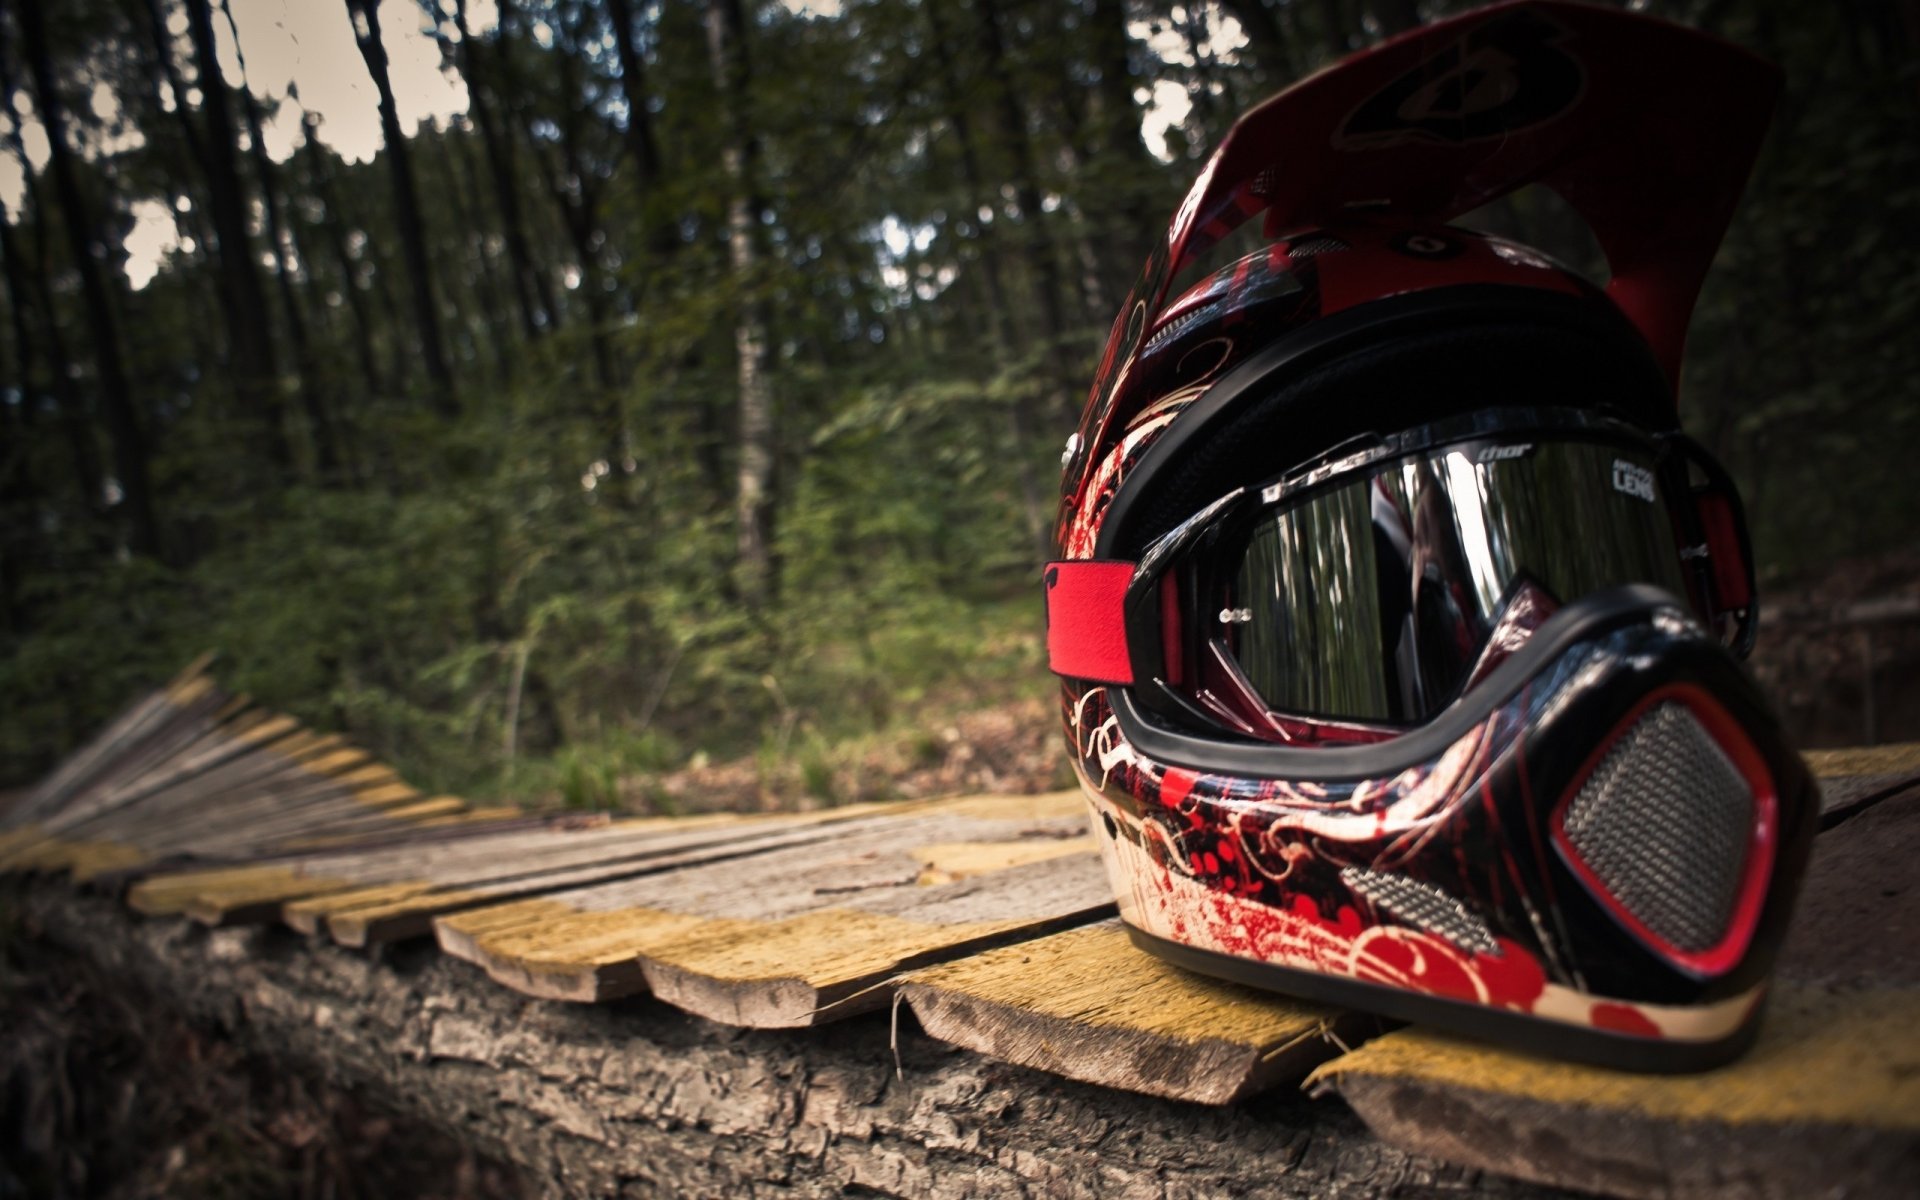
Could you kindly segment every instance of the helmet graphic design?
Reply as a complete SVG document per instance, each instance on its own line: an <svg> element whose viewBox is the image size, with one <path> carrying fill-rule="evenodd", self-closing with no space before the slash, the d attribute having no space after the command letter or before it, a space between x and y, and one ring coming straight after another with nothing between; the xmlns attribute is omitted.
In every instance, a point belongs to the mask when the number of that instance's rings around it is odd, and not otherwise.
<svg viewBox="0 0 1920 1200"><path fill-rule="evenodd" d="M1667 23L1594 7L1537 0L1489 7L1406 35L1299 83L1246 115L1207 163L1114 325L1083 419L1067 446L1057 549L1046 573L1049 663L1062 680L1065 727L1124 919L1136 944L1191 969L1558 1054L1648 1070L1696 1069L1729 1059L1750 1041L1818 818L1814 784L1736 657L1751 644L1756 610L1744 519L1728 476L1679 430L1675 388L1690 310L1757 150L1779 82L1773 69L1738 49ZM1603 290L1530 248L1447 223L1536 181L1561 194L1591 226L1612 271ZM1175 292L1206 250L1260 213L1268 246Z"/></svg>

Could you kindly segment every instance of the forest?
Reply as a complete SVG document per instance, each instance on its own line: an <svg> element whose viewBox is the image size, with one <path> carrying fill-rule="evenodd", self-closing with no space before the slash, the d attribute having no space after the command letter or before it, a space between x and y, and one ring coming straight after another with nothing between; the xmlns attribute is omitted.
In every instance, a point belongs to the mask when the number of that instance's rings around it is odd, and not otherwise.
<svg viewBox="0 0 1920 1200"><path fill-rule="evenodd" d="M644 779L712 759L799 763L800 786L824 803L847 798L841 747L879 735L937 757L930 730L975 709L1045 696L1037 580L1057 496L1057 460L1118 303L1176 202L1236 113L1335 58L1468 4L1437 0L173 0L0 0L0 788L27 782L140 689L211 648L229 685L357 741L424 786L582 803L652 803ZM1910 0L1635 0L1626 7L1705 28L1780 63L1788 80L1769 143L1698 310L1681 401L1690 429L1732 468L1747 496L1764 585L1804 579L1911 547L1920 484L1920 4ZM342 152L345 110L308 108L299 86L246 52L299 23L331 22L376 139L366 155ZM1526 192L1474 218L1596 272L1605 266L1556 196ZM430 39L451 110L411 119L400 35Z"/></svg>

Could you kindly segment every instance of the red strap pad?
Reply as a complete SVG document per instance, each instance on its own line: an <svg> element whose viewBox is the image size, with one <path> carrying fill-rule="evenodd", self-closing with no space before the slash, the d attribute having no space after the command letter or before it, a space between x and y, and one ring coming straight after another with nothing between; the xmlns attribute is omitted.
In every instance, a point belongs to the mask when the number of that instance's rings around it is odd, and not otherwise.
<svg viewBox="0 0 1920 1200"><path fill-rule="evenodd" d="M1078 560L1049 563L1045 570L1048 656L1050 669L1060 676L1122 686L1131 685L1134 679L1125 630L1125 597L1136 568L1131 562Z"/></svg>
<svg viewBox="0 0 1920 1200"><path fill-rule="evenodd" d="M1712 493L1698 495L1697 504L1708 548L1708 562L1712 568L1715 606L1719 611L1735 611L1749 607L1753 599L1749 585L1747 566L1743 554L1733 507L1726 497Z"/></svg>

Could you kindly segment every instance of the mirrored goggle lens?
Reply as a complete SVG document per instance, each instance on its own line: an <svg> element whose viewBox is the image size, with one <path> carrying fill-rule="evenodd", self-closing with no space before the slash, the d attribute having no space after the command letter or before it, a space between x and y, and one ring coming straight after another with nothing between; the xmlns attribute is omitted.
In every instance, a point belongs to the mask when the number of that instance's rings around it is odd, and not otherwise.
<svg viewBox="0 0 1920 1200"><path fill-rule="evenodd" d="M1557 605L1604 588L1638 581L1684 593L1672 522L1657 480L1652 449L1624 442L1507 440L1460 443L1380 465L1364 476L1276 502L1251 520L1241 552L1208 556L1227 568L1196 581L1198 594L1212 597L1199 613L1261 702L1275 712L1350 721L1401 723L1424 720L1450 701Z"/></svg>

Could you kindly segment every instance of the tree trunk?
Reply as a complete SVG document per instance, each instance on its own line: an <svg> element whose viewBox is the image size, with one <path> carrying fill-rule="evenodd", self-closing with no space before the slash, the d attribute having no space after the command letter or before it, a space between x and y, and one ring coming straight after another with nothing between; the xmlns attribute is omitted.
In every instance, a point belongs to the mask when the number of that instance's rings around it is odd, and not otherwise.
<svg viewBox="0 0 1920 1200"><path fill-rule="evenodd" d="M1324 28L1323 32L1330 57L1336 59L1343 57L1354 47L1348 17L1341 0L1319 0Z"/></svg>
<svg viewBox="0 0 1920 1200"><path fill-rule="evenodd" d="M378 396L385 390L376 355L372 332L372 319L358 281L357 267L348 248L342 211L325 151L315 137L318 122L310 111L302 115L302 144L298 152L308 157L308 176L314 183L323 207L321 230L329 252L341 276L341 292L352 321L353 342L368 394Z"/></svg>
<svg viewBox="0 0 1920 1200"><path fill-rule="evenodd" d="M818 1200L855 1195L967 1200L983 1196L1258 1196L1279 1200L1335 1195L1360 1200L1412 1195L1547 1200L1567 1193L1416 1157L1375 1139L1348 1107L1286 1089L1221 1107L1168 1100L1048 1077L928 1038L913 1022L872 1014L823 1030L742 1031L697 1018L646 998L610 1005L532 1003L446 956L409 949L373 957L317 940L291 944L288 931L244 927L202 930L183 920L137 920L112 901L44 886L7 897L41 972L76 1011L90 1015L103 996L140 998L116 1011L155 1019L184 1013L274 1073L323 1076L403 1118L421 1119L521 1168L529 1196L729 1196ZM32 1112L58 1112L71 1069L37 1028L23 1031L18 1047L45 1066L16 1075ZM137 1043L164 1039L93 1018L83 1028L111 1028Z"/></svg>
<svg viewBox="0 0 1920 1200"><path fill-rule="evenodd" d="M464 132L449 131L443 143L454 179L449 198L459 227L464 233L480 277L479 297L487 335L491 345L499 380L504 383L511 379L514 364L509 331L509 319L503 315L500 284L481 219L468 208L464 197L479 194L479 180Z"/></svg>
<svg viewBox="0 0 1920 1200"><path fill-rule="evenodd" d="M380 118L393 189L396 221L411 286L415 322L435 408L444 416L457 415L458 403L445 351L426 247L424 222L418 202L407 142L401 130L380 29L377 0L345 0L358 46L378 93Z"/></svg>
<svg viewBox="0 0 1920 1200"><path fill-rule="evenodd" d="M1141 136L1142 115L1134 97L1135 78L1131 66L1131 44L1123 0L1096 0L1090 35L1090 52L1100 73L1099 87L1101 140L1106 163L1101 175L1107 182L1101 193L1099 212L1106 227L1104 240L1110 291L1123 297L1128 292L1146 257L1146 248L1165 225L1165 214L1155 200L1163 170L1147 151Z"/></svg>
<svg viewBox="0 0 1920 1200"><path fill-rule="evenodd" d="M87 418L84 400L75 385L71 358L48 281L50 255L46 241L47 209L19 130L24 126L15 102L17 92L10 69L0 61L0 88L4 101L0 106L10 119L6 141L20 169L25 212L34 214L35 251L30 257L19 243L19 232L12 217L0 207L0 253L5 253L8 288L12 295L16 335L22 341L22 385L30 387L32 350L37 346L46 351L50 389L58 406L63 436L67 442L81 511L97 514L103 496L102 475L93 429ZM6 52L0 43L0 57Z"/></svg>
<svg viewBox="0 0 1920 1200"><path fill-rule="evenodd" d="M1045 216L1037 180L1036 157L1024 110L1017 98L1009 70L997 0L976 0L976 39L991 89L999 143L1008 148L1012 165L1010 182L1020 211L1021 244L1024 258L1034 272L1036 298L1045 337L1044 360L1052 377L1056 401L1065 413L1079 387L1075 366L1065 342L1068 330L1062 307L1063 287L1054 245L1045 228Z"/></svg>
<svg viewBox="0 0 1920 1200"><path fill-rule="evenodd" d="M265 294L260 282L248 225L248 199L236 162L237 134L229 105L228 88L217 61L209 0L186 0L189 33L194 52L206 136L199 139L201 164L209 190L209 204L216 240L216 257L229 339L233 381L237 397L257 427L260 453L275 465L285 467L291 460L278 395L279 380ZM183 122L188 121L185 93L176 93L176 108ZM170 47L163 42L155 47L166 70L170 62Z"/></svg>
<svg viewBox="0 0 1920 1200"><path fill-rule="evenodd" d="M499 211L514 282L514 293L526 335L531 342L559 325L559 315L546 279L536 266L527 239L517 183L518 174L512 137L502 127L494 107L493 82L484 63L483 50L467 24L466 0L454 0L455 23L460 35L460 57L470 96L470 110L482 139L490 174L495 204ZM503 26L509 13L503 8L501 18Z"/></svg>
<svg viewBox="0 0 1920 1200"><path fill-rule="evenodd" d="M583 122L593 118L586 108L575 52L580 43L577 29L567 29L566 45L556 42L554 52L565 109L558 122L564 171L568 181L548 176L548 187L560 206L563 223L573 247L581 275L578 287L588 312L590 346L594 363L596 381L608 401L619 384L619 374L609 336L605 279L600 260L602 239L598 211L601 182L591 171L583 144ZM603 431L610 443L618 438L617 414L612 427Z"/></svg>
<svg viewBox="0 0 1920 1200"><path fill-rule="evenodd" d="M994 200L981 166L958 68L949 49L948 31L943 27L937 4L925 8L930 30L929 51L935 61L946 100L945 117L952 128L959 153L969 219L980 231L978 239L980 278L984 290L988 335L995 352L994 369L1002 369L1015 353L1008 294L1001 273L999 223L979 224L978 212ZM1034 466L1033 408L1031 395L1020 389L1009 404L1008 428L1025 523L1030 539L1043 559L1050 551L1047 508Z"/></svg>
<svg viewBox="0 0 1920 1200"><path fill-rule="evenodd" d="M1294 77L1296 71L1276 14L1261 0L1222 0L1222 7L1235 18L1248 38L1249 55L1271 84L1277 85ZM1109 0L1117 6L1119 0Z"/></svg>
<svg viewBox="0 0 1920 1200"><path fill-rule="evenodd" d="M321 384L301 303L293 281L294 261L297 255L291 228L283 218L282 192L275 167L264 146L263 124L259 107L249 87L247 69L230 0L220 0L232 38L242 79L239 95L249 138L249 156L260 184L266 227L272 248L276 286L299 374L299 392L319 473L324 478L333 475L339 464L337 436Z"/></svg>
<svg viewBox="0 0 1920 1200"><path fill-rule="evenodd" d="M1369 8L1382 29L1384 36L1389 37L1418 26L1421 22L1415 0L1370 0Z"/></svg>
<svg viewBox="0 0 1920 1200"><path fill-rule="evenodd" d="M774 584L771 551L771 492L774 457L774 421L772 389L767 367L767 326L762 306L757 298L754 178L757 148L747 108L750 73L740 0L706 0L706 26L711 66L724 117L723 164L730 188L727 207L729 263L740 301L735 331L739 401L739 459L736 501L738 577L742 595L753 609L765 607Z"/></svg>
<svg viewBox="0 0 1920 1200"><path fill-rule="evenodd" d="M28 66L34 84L37 110L49 141L49 164L89 322L102 406L113 451L114 471L128 525L128 547L133 553L157 557L160 549L157 520L149 477L147 443L135 409L121 354L119 333L101 266L104 244L79 185L66 132L66 110L55 80L39 3L29 3L16 8Z"/></svg>
<svg viewBox="0 0 1920 1200"><path fill-rule="evenodd" d="M665 174L653 128L643 64L633 37L633 14L630 0L606 0L621 69L621 84L627 104L626 144L638 170L643 226L648 247L657 258L666 258L678 250L679 242L672 215L660 211L658 187Z"/></svg>

